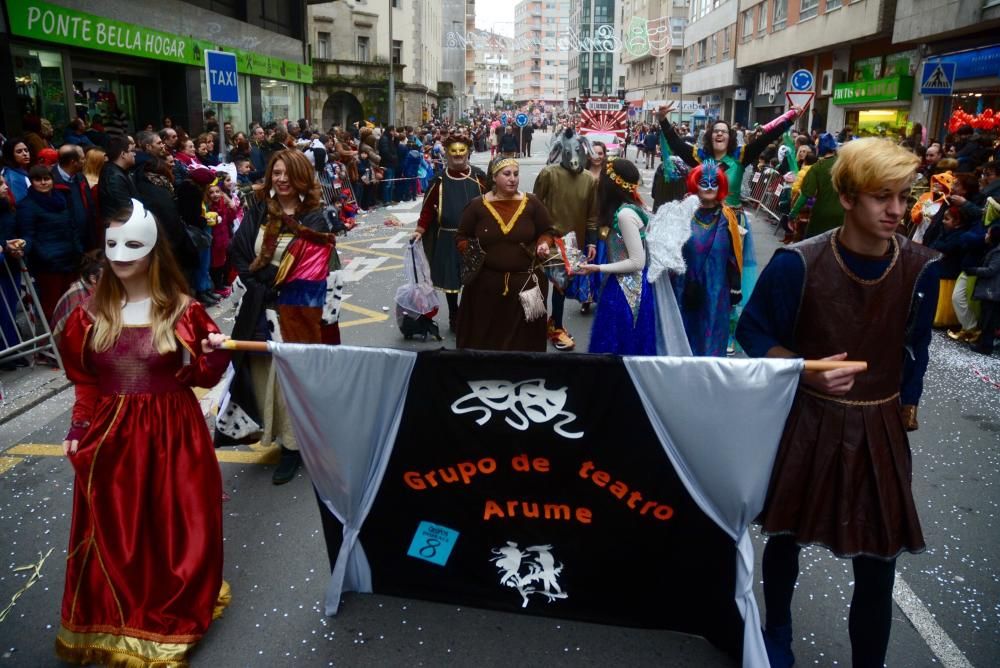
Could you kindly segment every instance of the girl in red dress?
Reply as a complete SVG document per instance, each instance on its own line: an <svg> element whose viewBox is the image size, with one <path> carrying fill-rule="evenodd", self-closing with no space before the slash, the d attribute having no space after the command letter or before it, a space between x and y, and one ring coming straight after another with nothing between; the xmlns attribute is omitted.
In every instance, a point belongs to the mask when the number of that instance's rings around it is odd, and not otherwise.
<svg viewBox="0 0 1000 668"><path fill-rule="evenodd" d="M71 663L123 666L156 665L187 666L187 655L230 599L228 585L222 581L223 552L221 475L203 415L191 387L214 387L228 366L228 354L214 348L226 339L199 303L184 293L185 281L154 218L136 199L131 208L114 217L105 237L108 264L89 303L77 307L68 318L60 346L69 379L75 384L76 401L64 449L75 471L73 513L60 627L56 641L57 656Z"/></svg>

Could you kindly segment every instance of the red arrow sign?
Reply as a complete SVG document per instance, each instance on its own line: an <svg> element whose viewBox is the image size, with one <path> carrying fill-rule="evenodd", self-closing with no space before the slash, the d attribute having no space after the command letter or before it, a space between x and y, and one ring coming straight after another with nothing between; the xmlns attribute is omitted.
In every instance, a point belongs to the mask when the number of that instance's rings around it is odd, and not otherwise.
<svg viewBox="0 0 1000 668"><path fill-rule="evenodd" d="M815 93L811 91L807 91L803 92L786 92L786 98L790 107L799 107L805 109L812 101L815 95Z"/></svg>

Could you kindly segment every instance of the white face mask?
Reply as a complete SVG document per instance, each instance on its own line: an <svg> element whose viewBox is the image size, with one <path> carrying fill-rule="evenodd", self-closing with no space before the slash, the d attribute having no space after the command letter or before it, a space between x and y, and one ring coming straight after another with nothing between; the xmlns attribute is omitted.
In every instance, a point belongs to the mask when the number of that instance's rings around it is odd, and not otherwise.
<svg viewBox="0 0 1000 668"><path fill-rule="evenodd" d="M106 256L110 261L127 262L140 259L148 254L153 248L157 240L157 229L155 219L138 200L132 199L133 212L125 223L116 227L111 227L106 230Z"/></svg>

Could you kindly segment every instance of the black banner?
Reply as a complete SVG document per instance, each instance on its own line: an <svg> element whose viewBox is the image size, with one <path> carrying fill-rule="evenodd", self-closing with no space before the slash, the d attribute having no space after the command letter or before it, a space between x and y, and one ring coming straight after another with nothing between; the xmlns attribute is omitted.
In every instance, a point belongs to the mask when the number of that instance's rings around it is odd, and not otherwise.
<svg viewBox="0 0 1000 668"><path fill-rule="evenodd" d="M678 477L650 425L640 399L621 360L612 356L477 354L446 352L419 355L412 375L401 424L383 482L359 537L371 566L374 592L602 623L675 630L700 635L738 657L742 647L743 623L735 601L736 543L698 508ZM328 514L324 519L331 559L335 556L341 539ZM545 380L539 371L544 358Z"/></svg>

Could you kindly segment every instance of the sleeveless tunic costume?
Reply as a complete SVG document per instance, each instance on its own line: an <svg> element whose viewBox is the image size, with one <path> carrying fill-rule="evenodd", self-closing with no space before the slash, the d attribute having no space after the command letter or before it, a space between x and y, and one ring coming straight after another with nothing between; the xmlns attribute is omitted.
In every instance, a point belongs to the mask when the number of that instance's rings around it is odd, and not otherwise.
<svg viewBox="0 0 1000 668"><path fill-rule="evenodd" d="M823 544L839 557L872 556L890 560L905 551L917 553L926 549L911 490L912 458L899 401L906 330L918 280L938 254L897 235L892 243L895 255L880 278L864 280L849 272L838 249L834 230L779 251L798 253L805 264L805 280L794 333L794 348L804 359L816 359L845 350L848 359L868 361L868 371L857 376L850 392L842 397L826 396L801 385L787 419L774 467L765 506L759 518L765 534L792 534L798 544Z"/></svg>
<svg viewBox="0 0 1000 668"><path fill-rule="evenodd" d="M228 367L229 354L222 351L202 354L200 340L220 331L199 303L192 301L175 326L178 350L161 355L153 345L150 325L125 326L117 342L107 352L94 352L90 344L93 321L82 305L72 312L67 322L60 346L68 377L76 386L72 437L80 429L78 452L68 458L75 472L73 507L57 653L63 661L121 666L158 665L187 666L187 655L229 601L229 585L223 582L222 481L210 434L192 387L214 387Z"/></svg>
<svg viewBox="0 0 1000 668"><path fill-rule="evenodd" d="M485 178L480 170L473 168L468 174L460 177L451 176L447 169L436 178L426 196L419 227L427 226L421 240L431 268L431 277L434 287L446 293L458 293L461 289L461 257L456 246L456 236L463 211L472 200L482 195L485 190Z"/></svg>

